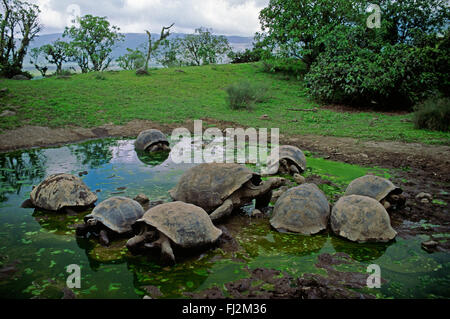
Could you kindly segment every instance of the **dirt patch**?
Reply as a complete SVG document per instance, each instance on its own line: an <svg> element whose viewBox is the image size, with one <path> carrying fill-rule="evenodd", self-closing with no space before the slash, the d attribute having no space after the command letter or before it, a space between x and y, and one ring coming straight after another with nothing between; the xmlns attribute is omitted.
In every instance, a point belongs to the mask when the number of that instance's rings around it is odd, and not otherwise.
<svg viewBox="0 0 450 319"><path fill-rule="evenodd" d="M337 112L354 113L372 113L388 115L407 115L411 113L407 110L389 111L385 111L377 109L373 107L364 107L352 106L336 104L329 104L327 105L323 105L322 104L321 109L325 109Z"/></svg>

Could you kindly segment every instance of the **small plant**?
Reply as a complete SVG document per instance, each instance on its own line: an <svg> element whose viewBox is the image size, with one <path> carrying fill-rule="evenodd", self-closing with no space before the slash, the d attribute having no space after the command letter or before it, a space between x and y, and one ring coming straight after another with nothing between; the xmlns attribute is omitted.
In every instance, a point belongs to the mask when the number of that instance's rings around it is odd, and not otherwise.
<svg viewBox="0 0 450 319"><path fill-rule="evenodd" d="M259 103L264 102L267 98L266 92L268 88L264 85L255 85L247 81L242 81L227 87L226 91L228 94L228 104L231 109L246 109L250 110L253 109L255 103Z"/></svg>
<svg viewBox="0 0 450 319"><path fill-rule="evenodd" d="M449 132L450 130L450 98L446 97L435 97L427 99L423 102L418 104L414 107L415 111L414 116L415 127L419 129L426 129L438 131Z"/></svg>
<svg viewBox="0 0 450 319"><path fill-rule="evenodd" d="M97 73L94 78L97 80L106 80L106 78L104 74L102 73Z"/></svg>

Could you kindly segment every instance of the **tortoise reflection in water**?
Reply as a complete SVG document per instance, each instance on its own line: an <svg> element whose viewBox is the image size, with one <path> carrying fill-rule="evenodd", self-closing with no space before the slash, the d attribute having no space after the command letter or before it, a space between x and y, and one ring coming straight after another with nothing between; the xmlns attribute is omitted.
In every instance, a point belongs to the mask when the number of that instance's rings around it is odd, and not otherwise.
<svg viewBox="0 0 450 319"><path fill-rule="evenodd" d="M137 151L153 152L164 151L170 151L169 143L165 135L161 131L154 129L150 129L140 133L135 143L135 147Z"/></svg>

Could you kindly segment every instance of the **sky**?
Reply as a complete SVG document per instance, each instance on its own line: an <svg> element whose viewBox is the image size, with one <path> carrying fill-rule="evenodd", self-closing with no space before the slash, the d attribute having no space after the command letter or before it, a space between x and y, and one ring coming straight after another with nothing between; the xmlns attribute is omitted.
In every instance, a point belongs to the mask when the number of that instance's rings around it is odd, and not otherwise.
<svg viewBox="0 0 450 319"><path fill-rule="evenodd" d="M195 28L202 27L212 28L214 34L245 36L253 36L260 28L258 16L261 9L267 6L270 0L77 0L29 0L27 1L39 5L41 12L40 18L43 28L40 34L62 33L65 26L69 25L74 16L81 16L88 14L99 16L107 16L109 21L120 28L122 33L144 33L147 29L154 33L159 33L162 27L175 23L172 32L177 33L193 33Z"/></svg>

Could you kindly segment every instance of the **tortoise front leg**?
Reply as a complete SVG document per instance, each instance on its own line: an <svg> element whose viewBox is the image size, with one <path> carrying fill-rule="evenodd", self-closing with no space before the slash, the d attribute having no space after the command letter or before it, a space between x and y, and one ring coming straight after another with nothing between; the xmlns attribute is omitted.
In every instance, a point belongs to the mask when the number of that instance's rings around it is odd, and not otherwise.
<svg viewBox="0 0 450 319"><path fill-rule="evenodd" d="M158 144L155 144L151 146L147 149L147 152L151 152L150 153L158 151L159 147Z"/></svg>
<svg viewBox="0 0 450 319"><path fill-rule="evenodd" d="M104 229L102 229L99 234L99 241L101 245L105 246L109 246L110 242L110 241L108 237L108 232Z"/></svg>
<svg viewBox="0 0 450 319"><path fill-rule="evenodd" d="M297 167L296 165L291 165L289 168L290 174L292 175L296 174L300 174L300 172Z"/></svg>
<svg viewBox="0 0 450 319"><path fill-rule="evenodd" d="M222 218L231 214L233 210L233 201L230 199L228 199L212 213L210 215L211 220L214 222L215 222L218 220L222 219Z"/></svg>
<svg viewBox="0 0 450 319"><path fill-rule="evenodd" d="M144 235L137 235L127 241L126 246L130 251L134 250L140 244L145 241L146 236Z"/></svg>
<svg viewBox="0 0 450 319"><path fill-rule="evenodd" d="M167 145L166 144L162 144L162 150L165 151L170 152L171 150L171 148Z"/></svg>
<svg viewBox="0 0 450 319"><path fill-rule="evenodd" d="M161 258L164 263L169 263L174 264L175 262L175 258L171 245L169 238L162 233L160 231L159 235L159 239L158 240L153 242L154 243L149 243L145 244L145 247L149 248L153 248L158 247L161 249Z"/></svg>

